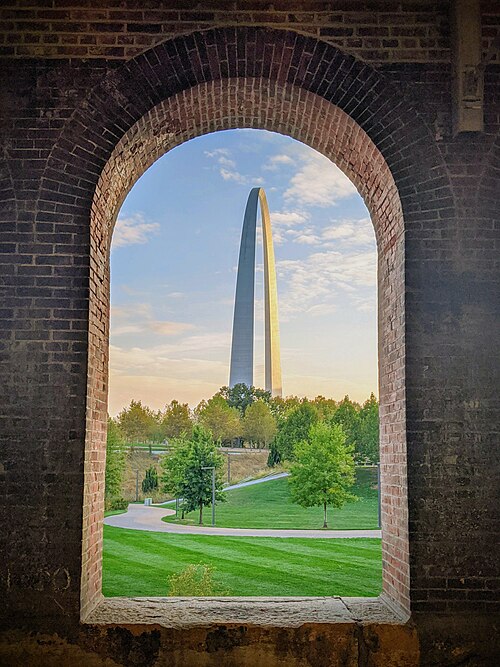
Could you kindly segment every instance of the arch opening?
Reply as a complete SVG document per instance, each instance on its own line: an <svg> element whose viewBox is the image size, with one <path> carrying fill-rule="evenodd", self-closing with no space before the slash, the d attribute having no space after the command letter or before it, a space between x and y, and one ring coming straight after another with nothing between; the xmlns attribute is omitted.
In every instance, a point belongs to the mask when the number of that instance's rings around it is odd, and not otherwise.
<svg viewBox="0 0 500 667"><path fill-rule="evenodd" d="M250 128L264 129L288 135L310 146L330 159L350 178L364 199L374 225L378 249L379 388L381 423L381 462L384 595L404 610L409 609L408 538L407 531L404 356L404 230L401 203L392 174L383 156L360 126L342 110L314 94L289 84L280 84L263 79L230 79L195 86L162 102L131 127L117 144L100 176L92 205L91 220L91 290L89 347L86 460L102 459L105 448L109 319L109 254L112 231L120 206L134 183L154 161L176 146L194 137L221 129ZM84 548L82 584L83 608L92 608L100 597L101 577L103 488L90 487L87 482L85 505L89 509L84 518Z"/></svg>

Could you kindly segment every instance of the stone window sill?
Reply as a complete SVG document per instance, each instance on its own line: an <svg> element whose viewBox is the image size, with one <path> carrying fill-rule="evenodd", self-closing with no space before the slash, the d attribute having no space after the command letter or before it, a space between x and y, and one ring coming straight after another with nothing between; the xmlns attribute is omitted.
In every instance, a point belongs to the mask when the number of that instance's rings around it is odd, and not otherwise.
<svg viewBox="0 0 500 667"><path fill-rule="evenodd" d="M98 605L84 620L87 625L113 625L156 626L176 629L217 625L231 625L238 624L284 628L294 628L308 623L321 624L378 624L403 625L409 618L391 606L385 598L323 597L281 597L171 598L130 598L118 597L103 599Z"/></svg>

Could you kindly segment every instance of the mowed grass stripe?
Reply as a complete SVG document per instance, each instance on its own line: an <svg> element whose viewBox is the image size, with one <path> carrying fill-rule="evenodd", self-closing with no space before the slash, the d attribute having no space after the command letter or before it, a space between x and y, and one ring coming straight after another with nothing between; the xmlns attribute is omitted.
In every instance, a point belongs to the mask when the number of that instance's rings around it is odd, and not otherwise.
<svg viewBox="0 0 500 667"><path fill-rule="evenodd" d="M168 594L168 577L191 563L203 563L215 567L215 579L222 590L232 595L281 595L286 596L319 595L370 596L379 594L381 589L381 552L380 539L348 539L342 540L283 538L249 538L214 536L177 535L127 530L104 525L105 545L103 567L103 593L107 596L163 596Z"/></svg>
<svg viewBox="0 0 500 667"><path fill-rule="evenodd" d="M287 477L233 490L227 492L227 502L216 504L216 522L218 527L284 529L321 529L323 521L323 507L303 508L291 501ZM328 508L329 529L378 529L378 492L376 486L377 478L376 469L371 468L357 469L357 479L352 491L359 500L346 504L342 509ZM191 512L179 523L196 525L198 521L198 512ZM209 523L211 510L209 506L204 510L205 523ZM178 522L175 517L164 517L167 522Z"/></svg>

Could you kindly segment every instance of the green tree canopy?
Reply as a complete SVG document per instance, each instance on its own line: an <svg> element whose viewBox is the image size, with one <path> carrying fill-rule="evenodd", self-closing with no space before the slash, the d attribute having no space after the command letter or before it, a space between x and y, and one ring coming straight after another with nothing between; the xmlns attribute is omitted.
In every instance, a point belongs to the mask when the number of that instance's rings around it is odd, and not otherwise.
<svg viewBox="0 0 500 667"><path fill-rule="evenodd" d="M175 442L173 452L164 456L161 463L163 471L162 481L165 491L172 492L183 498L183 503L186 513L199 508L199 524L203 524L203 507L212 504L212 477L211 470L203 469L214 466L216 470L216 500L222 501L226 498L222 490L223 486L222 472L223 458L219 453L210 432L200 425L195 425L189 438L184 435Z"/></svg>
<svg viewBox="0 0 500 667"><path fill-rule="evenodd" d="M124 408L118 415L118 424L122 433L128 442L149 442L157 429L157 424L154 413L147 406L143 406L141 401L132 400L128 408Z"/></svg>
<svg viewBox="0 0 500 667"><path fill-rule="evenodd" d="M303 507L323 506L324 516L323 528L328 528L327 513L327 506L340 508L348 501L356 499L348 490L353 486L355 479L355 469L352 448L346 442L346 437L340 425L319 422L311 426L308 440L304 440L295 445L294 451L295 461L291 466L289 482L292 499Z"/></svg>
<svg viewBox="0 0 500 667"><path fill-rule="evenodd" d="M186 403L182 404L176 400L172 400L171 403L166 406L163 415L162 423L164 436L169 439L173 438L177 438L184 434L191 436L193 426L190 414L189 405Z"/></svg>
<svg viewBox="0 0 500 667"><path fill-rule="evenodd" d="M373 392L368 400L366 400L361 409L359 415L360 419L359 430L359 435L357 449L357 453L360 460L372 463L376 463L380 460L379 443L379 404Z"/></svg>
<svg viewBox="0 0 500 667"><path fill-rule="evenodd" d="M279 421L283 420L292 410L301 404L302 400L295 396L282 397L278 396L273 396L269 402L269 406L274 417Z"/></svg>
<svg viewBox="0 0 500 667"><path fill-rule="evenodd" d="M242 429L239 412L235 407L230 407L225 399L221 395L217 394L207 401L209 402L204 401L197 407L196 412L199 423L209 430L216 442L225 443L229 443L234 439L241 436Z"/></svg>
<svg viewBox="0 0 500 667"><path fill-rule="evenodd" d="M122 493L122 485L125 466L125 454L123 440L123 436L117 423L108 416L107 425L107 437L106 456L105 479L105 496L111 498L121 497Z"/></svg>
<svg viewBox="0 0 500 667"><path fill-rule="evenodd" d="M277 428L275 420L268 405L261 400L258 400L248 406L242 421L243 433L243 437L253 446L259 447L262 446L267 447L275 436Z"/></svg>
<svg viewBox="0 0 500 667"><path fill-rule="evenodd" d="M333 416L337 409L337 403L334 399L330 399L323 397L325 396L318 395L311 402L318 411L319 419L323 421L327 420Z"/></svg>
<svg viewBox="0 0 500 667"><path fill-rule="evenodd" d="M278 424L278 431L270 448L270 452L268 460L268 465L274 465L286 460L293 460L295 445L303 440L308 440L311 426L318 421L318 413L315 407L305 400L298 406L290 411L287 417Z"/></svg>
<svg viewBox="0 0 500 667"><path fill-rule="evenodd" d="M241 416L243 417L246 411L247 407L257 400L261 400L267 403L271 402L271 393L262 389L256 388L252 386L250 387L243 383L239 383L231 387L225 386L220 389L218 393L226 400L229 406L237 408Z"/></svg>
<svg viewBox="0 0 500 667"><path fill-rule="evenodd" d="M356 452L358 447L360 423L360 407L358 403L352 402L347 394L339 403L336 410L331 418L331 423L341 425L346 436L346 441L348 445L353 447Z"/></svg>

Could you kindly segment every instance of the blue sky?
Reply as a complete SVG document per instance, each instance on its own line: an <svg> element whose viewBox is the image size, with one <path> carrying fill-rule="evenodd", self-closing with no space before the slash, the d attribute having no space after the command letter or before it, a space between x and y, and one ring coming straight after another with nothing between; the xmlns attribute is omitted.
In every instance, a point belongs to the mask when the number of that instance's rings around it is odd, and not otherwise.
<svg viewBox="0 0 500 667"><path fill-rule="evenodd" d="M258 185L265 189L270 208L277 268L284 395L322 395L340 398L347 393L360 402L377 390L376 331L376 244L368 212L354 186L332 162L308 147L288 137L260 130L232 130L205 135L177 147L158 160L136 183L122 206L113 236L111 258L110 415L114 415L134 397L158 410L174 398L194 406L228 382L232 318L240 235L246 201L250 189ZM255 385L264 385L262 250L260 244L257 251Z"/></svg>

